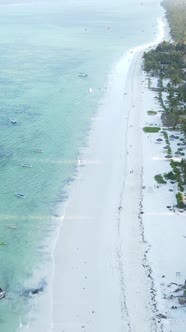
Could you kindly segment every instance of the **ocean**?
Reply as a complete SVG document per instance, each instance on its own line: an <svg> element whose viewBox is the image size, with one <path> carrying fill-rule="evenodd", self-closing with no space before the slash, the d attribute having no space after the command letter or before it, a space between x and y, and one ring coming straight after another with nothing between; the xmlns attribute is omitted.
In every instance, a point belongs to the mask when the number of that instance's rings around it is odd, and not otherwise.
<svg viewBox="0 0 186 332"><path fill-rule="evenodd" d="M1 185L0 198L0 286L7 292L6 298L0 300L0 332L17 332L28 323L29 313L37 308L31 292L37 289L44 291L47 286L47 271L43 267L50 263L53 237L58 227L59 213L69 199L68 189L71 182L75 180L78 170L78 160L87 144L87 138L93 120L108 88L108 76L113 64L120 60L129 50L152 41L157 34L157 18L162 16L163 10L158 0L119 0L111 1L99 0L18 1L0 1L0 19L1 23L0 44L0 181ZM86 73L87 77L79 77L78 73ZM24 198L17 197L16 193L24 194ZM22 164L29 164L33 167L23 167ZM15 224L16 229L8 227Z"/></svg>

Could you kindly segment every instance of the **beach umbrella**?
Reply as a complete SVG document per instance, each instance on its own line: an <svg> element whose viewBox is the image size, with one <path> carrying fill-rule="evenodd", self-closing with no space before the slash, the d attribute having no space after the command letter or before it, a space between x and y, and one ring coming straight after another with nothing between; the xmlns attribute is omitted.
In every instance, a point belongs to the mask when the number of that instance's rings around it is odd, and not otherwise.
<svg viewBox="0 0 186 332"><path fill-rule="evenodd" d="M172 155L169 155L169 154L164 157L166 158L169 159L167 158L172 158Z"/></svg>
<svg viewBox="0 0 186 332"><path fill-rule="evenodd" d="M158 139L155 140L159 142L163 141L163 139L162 138L158 138Z"/></svg>
<svg viewBox="0 0 186 332"><path fill-rule="evenodd" d="M170 145L167 145L162 148L166 149L169 149L170 147Z"/></svg>

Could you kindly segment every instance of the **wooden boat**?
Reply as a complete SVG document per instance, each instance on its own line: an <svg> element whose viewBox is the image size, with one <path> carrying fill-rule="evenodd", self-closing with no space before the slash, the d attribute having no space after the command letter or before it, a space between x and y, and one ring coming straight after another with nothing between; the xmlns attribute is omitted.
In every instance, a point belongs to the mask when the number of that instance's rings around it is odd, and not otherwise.
<svg viewBox="0 0 186 332"><path fill-rule="evenodd" d="M12 229L16 229L17 228L16 225L8 225L8 228Z"/></svg>
<svg viewBox="0 0 186 332"><path fill-rule="evenodd" d="M27 197L23 194L17 192L16 195L16 196L20 198L24 198Z"/></svg>
<svg viewBox="0 0 186 332"><path fill-rule="evenodd" d="M0 287L0 299L4 298L6 296L6 292L2 289Z"/></svg>
<svg viewBox="0 0 186 332"><path fill-rule="evenodd" d="M78 76L81 77L86 77L89 76L85 73L78 73Z"/></svg>
<svg viewBox="0 0 186 332"><path fill-rule="evenodd" d="M32 166L33 165L29 164L22 163L21 166L24 167L31 168Z"/></svg>
<svg viewBox="0 0 186 332"><path fill-rule="evenodd" d="M34 152L41 153L44 151L41 149L36 148L35 147Z"/></svg>

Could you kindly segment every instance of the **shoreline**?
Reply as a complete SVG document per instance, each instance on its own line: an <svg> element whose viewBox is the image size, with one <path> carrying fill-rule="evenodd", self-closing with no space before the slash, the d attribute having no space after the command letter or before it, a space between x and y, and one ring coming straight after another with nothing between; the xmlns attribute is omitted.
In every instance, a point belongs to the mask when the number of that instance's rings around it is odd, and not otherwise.
<svg viewBox="0 0 186 332"><path fill-rule="evenodd" d="M121 151L117 153L120 160L120 165L115 161L114 169L120 173L120 177L115 180L114 186L109 183L111 187L108 198L105 200L109 206L109 215L106 208L94 207L99 209L97 215L85 213L83 216L78 212L85 210L90 213L92 206L85 208L87 202L85 197L87 188L83 188L83 182L88 181L90 190L90 186L96 184L89 183L90 174L94 171L89 163L80 173L72 191L71 201L65 215L56 249L55 260L57 269L57 273L54 277L54 324L51 331L56 331L56 328L61 328L68 331L79 331L87 327L89 331L100 331L104 328L112 332L114 327L118 332L124 328L129 330L138 329L140 325L143 331L157 330L157 325L154 320L151 310L143 310L138 314L132 299L141 285L142 280L144 280L143 290L138 298L138 308L143 298L144 303L148 304L150 299L149 289L146 289L147 275L145 279L145 271L141 264L134 270L135 278L140 269L141 276L139 283L135 281L137 286L134 290L134 282L130 283L132 264L130 258L134 259L133 263L138 264L139 258L136 260L134 253L128 252L128 261L121 255L129 249L125 235L125 229L126 225L119 225L118 216L122 219L130 219L130 215L122 217L123 209L119 207L126 204L126 196L123 198L125 202L122 202L121 191L115 194L113 198L113 187L121 186L121 179L127 182L124 187L130 188L131 186L129 173L125 180L123 177L123 170L127 167L129 163L134 164L133 156L129 162L130 155L126 158L125 144L130 141L129 132L124 145L122 135L123 129L120 129L119 141L123 143L120 144ZM141 46L132 52L132 69L130 68L128 74L129 77L133 69L136 76L136 65L141 72L141 54L145 49L155 45L163 39L162 30L155 42ZM129 113L133 110L132 93L129 92L125 98ZM133 134L131 129L131 139L135 143L141 132L136 133L135 130L139 122L139 118L137 117ZM140 260L143 260L144 247L140 240L136 248L136 253L140 254ZM59 289L56 285L56 281L63 285L61 296L64 299L59 301ZM137 158L136 165L136 173L139 181L141 182L141 168L139 173L138 171L139 163ZM127 192L128 204L132 204L134 191L132 187L130 200ZM131 232L130 237L131 243L134 229L128 224L127 233ZM86 286L89 292L87 299L83 299L83 303L78 303L81 297L85 297ZM100 169L105 162L101 161L98 159L93 159ZM59 256L62 248L68 248L68 263L66 253ZM62 276L64 269L58 264L62 261L66 269L67 276ZM141 230L137 222L136 228L137 236L141 235ZM94 220L99 217L100 220L100 210L103 219L102 224ZM103 151L94 151L97 157L103 155ZM94 201L96 196L97 203L100 202L95 191L92 201ZM137 206L135 218L139 219L139 209ZM122 241L118 246L118 233L121 228L120 241ZM135 193L134 199L139 201L139 193ZM102 111L98 116L98 120L105 116ZM114 123L107 123L107 130L112 127ZM90 279L90 284L83 282L83 278ZM93 276L96 270L99 276L94 280ZM78 196L83 199L83 202L76 202ZM127 127L124 123L120 126L130 129L131 123ZM134 80L131 79L132 88L134 93ZM117 229L112 220L118 221ZM125 149L124 158L120 155ZM97 249L95 246L94 241L99 244ZM92 302L92 308L86 308L91 304L88 302ZM112 306L110 303L110 294L112 297ZM134 122L134 120L126 119L125 113L125 120ZM117 271L112 270L115 264ZM139 83L139 77L136 83L137 87ZM120 118L124 117L122 113L118 117ZM76 270L73 276L71 270ZM73 303L68 301L73 297ZM59 241L63 242L60 248ZM82 276L78 275L81 269ZM106 161L109 165L108 155ZM111 287L114 287L114 291L111 291ZM138 190L142 191L140 185ZM136 176L133 175L136 183ZM91 266L87 267L91 261ZM113 157L114 153L109 154ZM138 65L134 63L139 61ZM110 224L107 222L110 218ZM101 265L103 260L104 266ZM81 285L79 288L78 281ZM92 140L92 132L90 136ZM90 169L87 171L88 165ZM133 243L134 247L137 243ZM112 273L112 277L108 276ZM123 279L127 279L125 283ZM112 316L112 320L108 319ZM144 319L146 323L144 327ZM114 151L116 144L114 144ZM76 213L74 217L74 210ZM82 241L86 242L84 245ZM128 268L125 267L129 264ZM131 299L130 303L127 302Z"/></svg>
<svg viewBox="0 0 186 332"><path fill-rule="evenodd" d="M88 148L83 150L84 159L88 160L85 166L81 168L72 186L70 200L61 225L61 231L57 235L54 253L55 271L54 275L52 299L52 327L45 326L45 331L80 331L101 332L104 328L108 331L138 331L139 327L145 332L154 331L159 331L153 312L153 303L150 295L151 285L143 265L147 246L142 240L143 223L140 219L142 187L142 179L143 163L140 152L141 145L139 139L142 135L142 130L139 125L141 116L138 110L142 108L142 85L140 85L142 72L141 67L143 52L161 41L156 39L156 41L136 48L128 53L116 66L116 77L112 77L111 89L105 97L105 101L108 107L100 108L90 132ZM130 62L130 68L127 67L126 88L123 87L125 67ZM104 139L103 131L111 136L99 145ZM34 332L41 331L41 327L34 328ZM114 108L118 109L116 114L112 113ZM90 190L89 197L87 197L88 190ZM135 225L130 224L132 219ZM159 40L163 36L159 34ZM148 307L151 300L151 308ZM29 331L33 331L31 325ZM139 161L141 165L139 170ZM136 182L138 186L136 191Z"/></svg>

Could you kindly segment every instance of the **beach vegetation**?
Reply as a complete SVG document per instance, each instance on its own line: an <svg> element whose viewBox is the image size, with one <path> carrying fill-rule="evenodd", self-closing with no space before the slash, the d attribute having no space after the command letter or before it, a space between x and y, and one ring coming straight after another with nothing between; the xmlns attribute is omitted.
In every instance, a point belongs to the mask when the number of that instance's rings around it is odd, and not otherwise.
<svg viewBox="0 0 186 332"><path fill-rule="evenodd" d="M151 127L144 127L143 130L145 133L158 133L159 132L161 128L159 127L153 127L149 126Z"/></svg>
<svg viewBox="0 0 186 332"><path fill-rule="evenodd" d="M171 171L167 173L164 173L163 175L166 180L168 180L176 181L176 174Z"/></svg>
<svg viewBox="0 0 186 332"><path fill-rule="evenodd" d="M177 182L179 190L182 192L184 191L184 185L186 185L186 160L184 159L181 160L181 162L177 161L175 161L171 159L170 163L172 170L173 171L165 174L164 175L165 179L169 179L174 180Z"/></svg>
<svg viewBox="0 0 186 332"><path fill-rule="evenodd" d="M168 151L167 151L170 156L172 153L172 152L171 148L168 148Z"/></svg>
<svg viewBox="0 0 186 332"><path fill-rule="evenodd" d="M144 70L153 76L156 76L158 79L157 87L150 89L157 91L158 95L158 99L162 108L164 111L161 116L162 120L164 126L175 128L175 127L180 126L180 128L186 137L186 69L185 63L186 45L183 45L183 42L173 43L164 41L154 49L148 52L144 52Z"/></svg>
<svg viewBox="0 0 186 332"><path fill-rule="evenodd" d="M169 146L167 151L168 155L172 155L171 147L169 142L169 138L166 130L180 130L183 134L182 142L185 142L186 138L186 18L186 1L180 0L163 0L163 5L166 10L166 14L169 24L172 40L171 42L165 41L159 44L156 48L144 53L143 57L144 61L143 65L145 70L149 75L157 77L157 86L153 87L149 83L149 88L157 93L156 97L160 104L163 111L161 117L163 124L163 130L165 130L163 133L166 144ZM162 175L160 174L156 175L155 178L160 183L164 183L165 180L171 180L176 183L179 189L179 193L176 193L177 205L180 209L186 207L183 200L184 187L186 184L186 159L182 158L181 162L171 159L170 161L171 171ZM182 156L186 155L180 142L176 145L180 148L176 151ZM179 137L172 137L174 139Z"/></svg>
<svg viewBox="0 0 186 332"><path fill-rule="evenodd" d="M148 113L146 114L151 115L157 115L157 112L155 111L150 110L146 112Z"/></svg>
<svg viewBox="0 0 186 332"><path fill-rule="evenodd" d="M162 3L166 10L166 16L168 20L170 28L170 32L173 39L177 42L185 42L186 40L186 19L185 21L186 13L186 5L185 1L181 0L163 0L163 2ZM179 49L186 52L186 45L182 43L180 46L178 43L177 49Z"/></svg>
<svg viewBox="0 0 186 332"><path fill-rule="evenodd" d="M182 118L181 125L181 129L185 135L186 138L186 119L184 118Z"/></svg>
<svg viewBox="0 0 186 332"><path fill-rule="evenodd" d="M176 175L179 175L180 174L179 165L180 163L175 161L172 159L171 158L170 165L173 171Z"/></svg>
<svg viewBox="0 0 186 332"><path fill-rule="evenodd" d="M164 131L163 134L165 139L168 139L168 135L166 131Z"/></svg>
<svg viewBox="0 0 186 332"><path fill-rule="evenodd" d="M184 67L184 60L182 52L176 50L175 44L165 41L164 41L154 49L148 52L144 52L144 69L147 73L154 74L152 75L162 78L158 82L158 87L164 90L163 82L163 78L167 78L170 80L168 88L172 88L171 82L175 86L181 82L184 75L182 70ZM166 90L168 89L167 86Z"/></svg>
<svg viewBox="0 0 186 332"><path fill-rule="evenodd" d="M154 176L155 180L160 184L164 184L168 183L166 182L161 174L158 174Z"/></svg>
<svg viewBox="0 0 186 332"><path fill-rule="evenodd" d="M184 203L184 197L182 193L180 192L179 191L176 195L177 203L177 207L180 208L185 208L186 207Z"/></svg>
<svg viewBox="0 0 186 332"><path fill-rule="evenodd" d="M178 187L181 192L184 192L183 182L184 181L180 180L178 182Z"/></svg>
<svg viewBox="0 0 186 332"><path fill-rule="evenodd" d="M152 78L148 77L148 87L150 90L151 87L151 82L152 84L151 80L151 79Z"/></svg>
<svg viewBox="0 0 186 332"><path fill-rule="evenodd" d="M186 159L182 158L181 162L180 163L181 170L182 172L182 176L184 184L185 186L186 184Z"/></svg>

